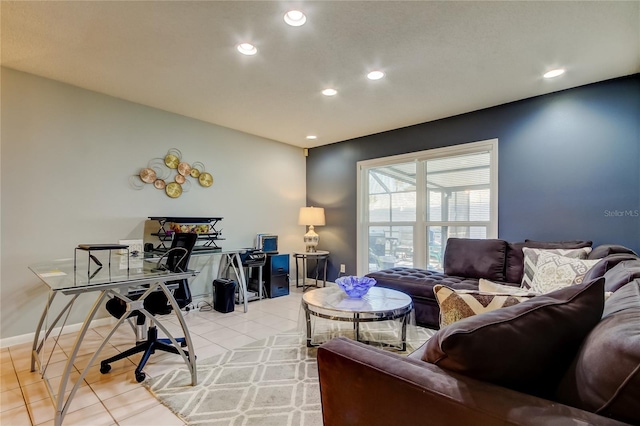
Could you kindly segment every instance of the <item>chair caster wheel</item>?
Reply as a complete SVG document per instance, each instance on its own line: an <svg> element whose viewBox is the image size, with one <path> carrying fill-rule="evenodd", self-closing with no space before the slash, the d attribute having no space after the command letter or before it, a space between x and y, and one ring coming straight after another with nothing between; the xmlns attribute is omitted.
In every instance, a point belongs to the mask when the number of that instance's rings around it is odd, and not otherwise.
<svg viewBox="0 0 640 426"><path fill-rule="evenodd" d="M101 364L100 368L100 372L103 374L104 374L108 373L111 369L111 365L107 364Z"/></svg>
<svg viewBox="0 0 640 426"><path fill-rule="evenodd" d="M146 374L143 372L139 372L141 373L135 373L135 377L137 382L140 383L144 381L146 377Z"/></svg>

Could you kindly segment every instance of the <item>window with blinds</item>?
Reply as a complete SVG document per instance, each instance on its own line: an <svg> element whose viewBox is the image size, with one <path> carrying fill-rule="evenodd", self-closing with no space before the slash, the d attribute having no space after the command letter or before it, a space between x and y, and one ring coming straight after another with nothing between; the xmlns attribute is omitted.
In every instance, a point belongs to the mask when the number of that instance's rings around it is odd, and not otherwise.
<svg viewBox="0 0 640 426"><path fill-rule="evenodd" d="M425 173L427 208L426 214L427 244L429 251L428 267L438 270L442 270L443 254L447 239L451 237L462 238L487 238L488 230L491 226L491 152L487 151L426 160Z"/></svg>
<svg viewBox="0 0 640 426"><path fill-rule="evenodd" d="M497 238L497 140L492 140L362 162L358 163L359 170L358 191L359 226L358 231L358 270L360 274L396 266L406 266L442 270L444 249L448 238Z"/></svg>

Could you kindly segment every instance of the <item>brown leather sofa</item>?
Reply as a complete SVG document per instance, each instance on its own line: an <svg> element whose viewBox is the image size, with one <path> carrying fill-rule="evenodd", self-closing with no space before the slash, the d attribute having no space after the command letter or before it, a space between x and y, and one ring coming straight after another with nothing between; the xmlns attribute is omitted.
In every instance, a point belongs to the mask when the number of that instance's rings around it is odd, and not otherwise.
<svg viewBox="0 0 640 426"><path fill-rule="evenodd" d="M515 286L520 286L524 270L524 261L523 248L560 249L571 249L591 247L592 241L576 241L544 242L527 240L523 242L513 243L498 239L467 239L449 238L445 249L444 260L444 272L404 267L396 267L370 273L366 275L376 279L376 285L401 291L411 296L414 304L416 324L435 329L439 329L439 307L433 291L435 285L442 284L455 289L477 290L479 279L482 278ZM598 277L621 261L637 259L637 255L631 250L619 245L608 244L596 247L589 255L589 259L608 258L589 273L589 278Z"/></svg>
<svg viewBox="0 0 640 426"><path fill-rule="evenodd" d="M600 279L558 291L546 301L527 302L468 318L443 328L423 346L407 357L343 338L333 339L318 348L318 365L324 425L334 426L351 425L478 425L605 425L640 424L640 279L631 279L604 302L605 279ZM472 364L477 360L486 367L482 373L469 369L467 373L455 362L456 354L452 351L444 358L437 353L451 349L443 342L457 332L466 340L469 333L480 333L466 347L462 345L458 354ZM554 383L543 397L527 390L539 377L530 378L524 373L514 381L505 382L500 375L511 368L523 368L545 379L544 384ZM510 318L499 332L506 333L503 340L499 335L486 336L487 323L496 324L506 317ZM543 317L557 326L540 329L539 324L528 321L527 316ZM638 263L625 272L621 269L614 275L632 278L637 272ZM477 345L493 345L499 356L489 357ZM547 366L537 347L550 341L547 350ZM527 367L540 367L535 363L542 363L550 378ZM573 323L582 331L562 330L566 323ZM583 314L576 306L578 299L588 314ZM539 313L545 308L553 312L545 317ZM533 333L525 327L534 327L539 333Z"/></svg>

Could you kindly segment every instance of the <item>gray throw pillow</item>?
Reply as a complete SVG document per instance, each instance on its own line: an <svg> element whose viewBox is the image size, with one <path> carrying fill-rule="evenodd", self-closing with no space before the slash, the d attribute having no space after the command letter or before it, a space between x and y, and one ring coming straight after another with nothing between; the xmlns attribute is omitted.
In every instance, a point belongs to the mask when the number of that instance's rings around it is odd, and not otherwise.
<svg viewBox="0 0 640 426"><path fill-rule="evenodd" d="M533 288L533 284L534 276L537 271L539 258L541 254L553 254L575 259L586 259L592 248L589 247L573 249L541 249L524 247L523 249L524 257L524 272L521 284L521 287L528 289ZM594 266L597 262L596 260L593 264Z"/></svg>
<svg viewBox="0 0 640 426"><path fill-rule="evenodd" d="M627 260L640 262L640 259L636 255L625 253L608 254L606 257L600 259L598 263L585 274L584 279L586 281L590 281L603 276L617 265L622 262ZM605 278L605 291L612 291L608 289L607 281ZM634 278L630 278L625 283L633 279ZM586 259L591 259L591 255Z"/></svg>
<svg viewBox="0 0 640 426"><path fill-rule="evenodd" d="M629 254L633 255L638 256L634 251L622 245L608 244L596 246L589 255L588 259L596 259L603 258L615 254Z"/></svg>
<svg viewBox="0 0 640 426"><path fill-rule="evenodd" d="M640 279L640 259L633 259L631 260L625 260L620 262L614 267L609 270L604 274L605 284L605 291L615 292L628 283L636 279Z"/></svg>
<svg viewBox="0 0 640 426"><path fill-rule="evenodd" d="M525 239L525 246L533 248L556 249L564 249L575 248L592 247L592 241L588 240L580 240L558 241L550 242L544 241L540 241Z"/></svg>
<svg viewBox="0 0 640 426"><path fill-rule="evenodd" d="M635 280L615 292L606 302L602 319L585 340L573 363L565 375L557 391L557 400L565 404L634 424L640 424L640 280Z"/></svg>
<svg viewBox="0 0 640 426"><path fill-rule="evenodd" d="M511 283L521 283L523 278L524 258L523 247L545 249L573 249L587 247L591 247L592 241L565 241L553 242L535 241L527 239L525 242L507 243L507 252L505 272L505 281Z"/></svg>
<svg viewBox="0 0 640 426"><path fill-rule="evenodd" d="M469 317L456 322L438 331L427 343L422 359L446 369L523 392L548 398L553 395L560 380L574 358L584 338L600 320L604 303L604 278L595 281L568 287L524 301L516 305Z"/></svg>
<svg viewBox="0 0 640 426"><path fill-rule="evenodd" d="M545 252L539 254L530 289L531 290L538 293L547 293L571 285L580 284L584 281L584 277L600 260L592 260L566 257L566 256Z"/></svg>

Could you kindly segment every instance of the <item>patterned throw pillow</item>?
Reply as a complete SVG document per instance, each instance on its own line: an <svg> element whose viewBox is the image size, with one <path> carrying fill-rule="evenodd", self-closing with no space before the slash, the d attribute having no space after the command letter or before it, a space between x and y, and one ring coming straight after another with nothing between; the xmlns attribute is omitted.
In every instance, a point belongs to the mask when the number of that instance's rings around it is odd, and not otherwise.
<svg viewBox="0 0 640 426"><path fill-rule="evenodd" d="M521 287L528 289L532 287L533 277L536 271L536 267L540 253L550 253L570 258L581 259L586 259L592 249L588 247L576 249L537 249L524 247L523 249L524 257L524 272L522 280Z"/></svg>
<svg viewBox="0 0 640 426"><path fill-rule="evenodd" d="M570 285L581 284L587 271L600 261L599 259L592 260L576 259L550 253L541 253L538 257L536 268L531 285L531 290L540 293L548 293Z"/></svg>
<svg viewBox="0 0 640 426"><path fill-rule="evenodd" d="M486 293L473 290L458 290L442 285L434 285L434 292L440 308L440 326L441 328L460 320L471 316L509 306L515 305L532 297L527 295L519 296L504 294L498 294Z"/></svg>

